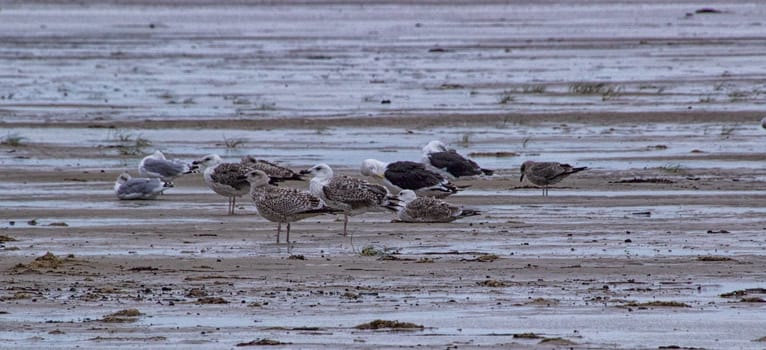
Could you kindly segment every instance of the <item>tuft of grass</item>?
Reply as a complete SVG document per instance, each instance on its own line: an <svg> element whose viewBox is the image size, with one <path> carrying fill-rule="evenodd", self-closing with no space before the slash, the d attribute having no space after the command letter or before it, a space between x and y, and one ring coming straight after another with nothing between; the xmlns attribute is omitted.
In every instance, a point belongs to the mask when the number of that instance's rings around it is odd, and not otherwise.
<svg viewBox="0 0 766 350"><path fill-rule="evenodd" d="M735 127L722 127L722 129L720 133L720 136L723 138L727 138L733 134L735 130Z"/></svg>
<svg viewBox="0 0 766 350"><path fill-rule="evenodd" d="M673 164L669 163L664 165L659 168L662 171L667 173L678 174L684 173L684 169L681 165L677 163Z"/></svg>
<svg viewBox="0 0 766 350"><path fill-rule="evenodd" d="M330 129L326 126L317 126L315 130L315 133L318 135L323 135L327 133Z"/></svg>
<svg viewBox="0 0 766 350"><path fill-rule="evenodd" d="M511 93L507 91L505 92L504 92L500 99L498 103L503 105L508 104L515 101L515 97L510 94Z"/></svg>
<svg viewBox="0 0 766 350"><path fill-rule="evenodd" d="M591 95L602 94L606 90L608 86L606 83L588 82L577 82L575 83L569 84L569 92L573 94L580 95Z"/></svg>
<svg viewBox="0 0 766 350"><path fill-rule="evenodd" d="M617 86L601 82L577 82L569 85L569 92L576 95L602 95L602 101L607 101L622 96L623 94L624 87L620 85Z"/></svg>
<svg viewBox="0 0 766 350"><path fill-rule="evenodd" d="M137 134L123 130L118 129L110 131L106 140L117 144L109 147L116 148L121 155L128 156L134 156L144 153L144 148L148 147L152 145L151 141L141 136L141 134Z"/></svg>
<svg viewBox="0 0 766 350"><path fill-rule="evenodd" d="M472 134L470 133L464 133L458 141L459 144L464 147L470 145L471 141L470 139Z"/></svg>
<svg viewBox="0 0 766 350"><path fill-rule="evenodd" d="M753 92L740 90L736 90L728 93L727 95L730 99L731 102L736 102L746 100L752 97L753 96Z"/></svg>
<svg viewBox="0 0 766 350"><path fill-rule="evenodd" d="M23 141L27 139L27 138L19 135L15 133L11 134L9 134L2 138L0 142L1 145L13 147L18 147L23 145Z"/></svg>
<svg viewBox="0 0 766 350"><path fill-rule="evenodd" d="M619 97L623 95L624 86L610 86L601 94L602 96L602 101L606 101L614 99Z"/></svg>
<svg viewBox="0 0 766 350"><path fill-rule="evenodd" d="M223 145L224 145L226 149L235 149L240 146L244 145L245 141L243 139L233 138L228 138L224 137L224 140Z"/></svg>
<svg viewBox="0 0 766 350"><path fill-rule="evenodd" d="M541 94L545 92L547 88L545 85L539 84L535 84L531 85L523 85L521 88L523 93L528 94Z"/></svg>

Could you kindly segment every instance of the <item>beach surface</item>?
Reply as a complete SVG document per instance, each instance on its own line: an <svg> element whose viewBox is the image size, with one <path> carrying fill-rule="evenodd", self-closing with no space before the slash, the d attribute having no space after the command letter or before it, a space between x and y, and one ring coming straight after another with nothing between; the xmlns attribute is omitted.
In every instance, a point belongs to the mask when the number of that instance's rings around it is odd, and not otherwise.
<svg viewBox="0 0 766 350"><path fill-rule="evenodd" d="M766 93L764 7L757 2L534 2L383 2L363 5L343 1L233 2L11 2L0 2L0 331L0 348L95 349L247 348L358 349L436 348L441 349L763 349L766 345L766 174L762 120ZM124 170L136 177L138 161L155 150L189 162L213 152L232 162L249 153L300 170L324 162L341 174L357 176L363 159L420 161L422 146L438 138L496 174L454 181L470 187L446 200L483 213L448 224L393 224L391 213L373 212L351 217L348 237L342 236L342 217L327 215L292 223L291 244L276 244L276 225L261 218L248 198L239 198L235 216L226 216L226 199L207 189L200 174L186 175L156 200L118 201L113 191L115 178ZM519 165L528 159L563 162L590 168L561 181L543 198L541 189L519 180ZM307 189L308 182L292 181L283 185Z"/></svg>

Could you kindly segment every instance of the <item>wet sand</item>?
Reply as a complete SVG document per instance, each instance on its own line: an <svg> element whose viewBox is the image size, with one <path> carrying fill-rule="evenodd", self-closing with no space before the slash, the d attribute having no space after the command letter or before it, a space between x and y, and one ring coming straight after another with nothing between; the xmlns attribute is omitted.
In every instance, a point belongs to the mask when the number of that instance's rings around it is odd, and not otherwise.
<svg viewBox="0 0 766 350"><path fill-rule="evenodd" d="M285 6L199 3L178 15L178 4L156 7L138 1L129 6L51 2L36 6L12 3L0 7L4 76L13 86L1 92L0 197L0 348L233 348L273 344L274 348L347 349L428 348L655 349L662 348L763 349L764 342L766 170L763 166L762 92L762 6L709 4L723 13L696 15L697 3L631 5L592 1L578 6L499 3L360 6L337 2ZM483 211L482 215L447 224L393 224L388 213L370 213L350 218L351 237L342 237L342 217L322 216L293 224L291 249L275 243L275 225L260 218L247 198L238 201L237 216L226 216L226 200L206 188L199 174L185 177L156 201L117 201L112 190L114 179L125 169L135 174L140 157L158 148L173 158L190 159L215 152L232 161L251 153L301 169L325 161L341 173L356 176L361 159L419 160L422 145L439 138L496 172L496 176L457 180L470 188L447 200ZM519 183L518 166L527 159L560 161L591 168L564 180L543 199L540 189ZM416 328L357 329L376 319L413 323ZM582 75L607 84L583 94ZM306 181L286 184L307 189ZM596 11L610 16L587 19ZM614 36L596 31L605 26Z"/></svg>

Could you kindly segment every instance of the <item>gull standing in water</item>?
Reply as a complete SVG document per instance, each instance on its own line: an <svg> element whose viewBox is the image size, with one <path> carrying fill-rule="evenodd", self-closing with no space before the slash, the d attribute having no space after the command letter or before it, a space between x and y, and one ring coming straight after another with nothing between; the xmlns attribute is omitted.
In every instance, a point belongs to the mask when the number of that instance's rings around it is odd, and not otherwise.
<svg viewBox="0 0 766 350"><path fill-rule="evenodd" d="M456 178L463 176L471 176L484 174L487 175L492 175L494 170L481 168L476 162L461 155L456 150L447 148L445 144L437 140L429 142L422 150L423 156L423 163L435 169L445 176Z"/></svg>
<svg viewBox="0 0 766 350"><path fill-rule="evenodd" d="M439 173L433 171L426 168L424 164L408 161L399 161L388 163L373 159L368 159L362 162L361 170L361 174L367 176L372 176L381 178L385 183L398 190L407 189L412 190L419 194L437 197L445 197L462 190L462 188L455 185Z"/></svg>
<svg viewBox="0 0 766 350"><path fill-rule="evenodd" d="M277 243L280 243L281 224L287 223L286 239L289 249L290 239L290 223L307 218L324 214L333 214L343 211L329 207L319 198L308 192L299 190L294 188L278 187L270 184L269 176L261 170L252 170L247 172L243 178L251 184L249 193L260 216L270 221L278 223L277 232Z"/></svg>
<svg viewBox="0 0 766 350"><path fill-rule="evenodd" d="M573 167L568 164L564 164L557 162L535 162L530 160L524 162L521 166L520 170L521 172L520 183L526 177L529 182L539 186L543 186L543 196L548 196L548 189L550 185L558 183L570 175L589 168L586 167Z"/></svg>
<svg viewBox="0 0 766 350"><path fill-rule="evenodd" d="M234 215L234 209L236 205L236 197L244 195L248 193L250 189L250 185L244 177L249 170L248 167L240 163L227 163L222 160L221 157L215 154L210 154L198 160L193 161L192 165L204 168L203 177L204 181L208 187L218 194L228 198L228 215Z"/></svg>
<svg viewBox="0 0 766 350"><path fill-rule="evenodd" d="M138 168L140 176L154 178L158 178L165 182L172 183L172 180L177 177L194 172L197 169L188 163L176 159L170 160L166 159L164 155L161 151L157 150L152 154L143 158L139 164Z"/></svg>
<svg viewBox="0 0 766 350"><path fill-rule="evenodd" d="M395 211L398 200L390 195L388 189L384 186L370 183L364 180L347 176L334 176L333 171L329 165L322 163L299 173L304 174L314 175L310 182L310 192L321 199L329 206L343 211L344 219L343 236L347 235L348 216L352 216L376 209L387 209Z"/></svg>
<svg viewBox="0 0 766 350"><path fill-rule="evenodd" d="M145 199L153 199L174 185L164 182L157 178L133 178L126 172L119 175L115 183L114 190L117 197L122 200Z"/></svg>
<svg viewBox="0 0 766 350"><path fill-rule="evenodd" d="M404 190L399 193L399 199L402 202L398 209L397 215L398 221L412 223L444 223L470 216L480 215L480 212L476 210L463 208L432 197L417 197L415 193L411 190Z"/></svg>

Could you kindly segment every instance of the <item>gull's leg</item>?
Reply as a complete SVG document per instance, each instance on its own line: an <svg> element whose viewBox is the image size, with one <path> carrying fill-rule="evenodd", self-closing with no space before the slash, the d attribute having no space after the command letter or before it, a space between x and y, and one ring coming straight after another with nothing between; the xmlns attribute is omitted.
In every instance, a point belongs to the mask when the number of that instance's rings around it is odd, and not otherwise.
<svg viewBox="0 0 766 350"><path fill-rule="evenodd" d="M281 225L281 221L280 223L279 221L277 229L276 243L279 244L280 242Z"/></svg>
<svg viewBox="0 0 766 350"><path fill-rule="evenodd" d="M348 220L348 216L345 212L344 215L344 220L343 235L346 236L347 236L347 230Z"/></svg>
<svg viewBox="0 0 766 350"><path fill-rule="evenodd" d="M290 237L289 239L290 231L290 222L287 223L286 237L286 241L288 245L288 249L289 249L290 243Z"/></svg>

